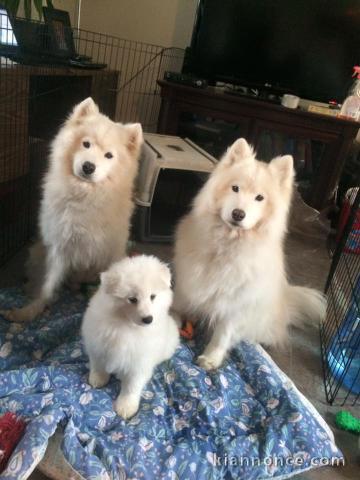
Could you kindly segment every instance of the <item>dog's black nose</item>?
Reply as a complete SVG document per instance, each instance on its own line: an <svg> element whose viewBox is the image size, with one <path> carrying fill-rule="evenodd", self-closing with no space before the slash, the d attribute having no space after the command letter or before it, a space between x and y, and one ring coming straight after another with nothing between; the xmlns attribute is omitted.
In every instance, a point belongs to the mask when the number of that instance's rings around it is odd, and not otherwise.
<svg viewBox="0 0 360 480"><path fill-rule="evenodd" d="M82 166L82 167L84 174L89 175L90 175L95 171L96 167L94 164L88 161L86 161Z"/></svg>
<svg viewBox="0 0 360 480"><path fill-rule="evenodd" d="M143 318L142 317L142 321L144 324L148 324L152 323L153 319L153 317L152 316L148 316Z"/></svg>
<svg viewBox="0 0 360 480"><path fill-rule="evenodd" d="M244 219L246 215L245 211L238 209L234 209L232 212L232 217L234 221L240 221Z"/></svg>

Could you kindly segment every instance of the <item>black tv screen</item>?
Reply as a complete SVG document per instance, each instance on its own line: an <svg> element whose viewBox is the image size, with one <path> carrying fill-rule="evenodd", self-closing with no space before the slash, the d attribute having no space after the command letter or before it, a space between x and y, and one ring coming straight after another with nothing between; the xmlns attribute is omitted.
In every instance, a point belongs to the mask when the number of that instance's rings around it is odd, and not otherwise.
<svg viewBox="0 0 360 480"><path fill-rule="evenodd" d="M342 101L351 82L352 67L359 63L360 31L360 0L200 0L188 60L185 65L186 71L213 81L228 81L249 86L261 87L267 84L284 92L294 93L304 98L327 102L331 100Z"/></svg>

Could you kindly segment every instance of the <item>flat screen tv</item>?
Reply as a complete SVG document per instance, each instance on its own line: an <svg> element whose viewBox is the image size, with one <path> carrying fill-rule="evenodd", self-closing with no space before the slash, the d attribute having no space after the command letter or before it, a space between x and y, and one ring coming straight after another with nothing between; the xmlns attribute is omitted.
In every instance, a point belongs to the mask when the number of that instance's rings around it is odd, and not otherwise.
<svg viewBox="0 0 360 480"><path fill-rule="evenodd" d="M352 67L360 62L360 0L200 0L190 47L184 67L184 72L203 77L211 81L227 81L247 86L260 87L269 86L281 92L295 93L303 98L327 102L333 100L342 101L351 82Z"/></svg>

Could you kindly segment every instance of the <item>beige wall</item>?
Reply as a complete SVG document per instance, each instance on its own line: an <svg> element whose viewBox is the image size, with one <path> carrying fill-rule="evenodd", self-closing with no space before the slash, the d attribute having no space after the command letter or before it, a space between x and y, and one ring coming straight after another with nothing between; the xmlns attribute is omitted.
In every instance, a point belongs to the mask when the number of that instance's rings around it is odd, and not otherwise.
<svg viewBox="0 0 360 480"><path fill-rule="evenodd" d="M81 0L80 28L112 35L131 40L136 40L163 46L185 47L189 44L198 0ZM54 4L60 7L60 3L70 3L65 1L55 0Z"/></svg>
<svg viewBox="0 0 360 480"><path fill-rule="evenodd" d="M78 5L79 1L77 0L53 0L53 4L55 8L68 11L70 16L72 26L77 28L77 23ZM46 5L46 1L44 0L43 1L43 5Z"/></svg>
<svg viewBox="0 0 360 480"><path fill-rule="evenodd" d="M53 0L53 4L55 8L68 11L70 15L71 21L72 26L76 26L77 22L78 0ZM24 17L24 13L23 2L19 3L18 16ZM32 5L32 19L39 20L38 14L33 4ZM43 5L46 6L46 0L43 0Z"/></svg>
<svg viewBox="0 0 360 480"><path fill-rule="evenodd" d="M54 7L69 12L72 26L78 27L78 20L79 2L81 7L80 12L80 28L87 30L108 34L131 40L135 40L167 47L171 46L184 48L189 45L191 37L198 0L53 0ZM38 19L36 8L32 7L32 17ZM19 15L23 17L23 8L20 4ZM46 0L42 2L46 6Z"/></svg>
<svg viewBox="0 0 360 480"><path fill-rule="evenodd" d="M115 36L127 40L138 41L163 47L187 47L190 41L198 0L53 0L54 7L70 12L72 26L76 28L78 24L78 8L80 3L80 28L86 30ZM106 63L110 69L120 71L117 100L116 119L120 121L140 121L147 131L155 131L160 102L156 80L162 78L165 70L177 70L181 68L183 57L182 51L171 49L163 51L158 47L140 47L135 44L121 41L115 44L115 49L109 48L109 40L96 36L80 35L80 40L76 47L79 53L90 55L94 60Z"/></svg>

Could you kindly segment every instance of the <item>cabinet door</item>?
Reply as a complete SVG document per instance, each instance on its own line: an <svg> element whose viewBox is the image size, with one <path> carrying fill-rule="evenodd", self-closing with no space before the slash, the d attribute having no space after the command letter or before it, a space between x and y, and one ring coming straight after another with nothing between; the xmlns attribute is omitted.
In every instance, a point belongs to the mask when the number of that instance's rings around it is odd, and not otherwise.
<svg viewBox="0 0 360 480"><path fill-rule="evenodd" d="M183 111L179 114L177 128L177 135L189 138L206 151L216 158L220 158L223 154L228 146L232 144L238 137L248 137L249 133L249 120L245 119L233 118L229 116L216 115L214 111L208 113L203 110L198 112L188 111Z"/></svg>
<svg viewBox="0 0 360 480"><path fill-rule="evenodd" d="M29 136L49 141L55 136L59 128L72 109L74 105L78 103L91 94L91 83L92 79L91 74L78 76L77 75L57 74L52 74L49 69L45 74L37 73L30 76L29 117Z"/></svg>
<svg viewBox="0 0 360 480"><path fill-rule="evenodd" d="M21 72L17 75L9 73L5 70L0 72L0 97L1 101L0 116L0 184L14 180L28 173L29 167L29 163L27 147L28 139L28 110L29 80L27 75L22 75Z"/></svg>
<svg viewBox="0 0 360 480"><path fill-rule="evenodd" d="M332 167L336 162L336 158L339 147L339 139L336 135L329 133L317 131L313 129L306 130L280 124L257 122L253 135L253 140L258 158L265 161L269 161L276 156L288 154L292 155L294 159L294 165L296 172L296 180L298 189L305 201L315 208L322 208L331 196L335 185L331 185L330 180Z"/></svg>
<svg viewBox="0 0 360 480"><path fill-rule="evenodd" d="M1 103L0 112L0 232L0 266L13 253L23 245L29 234L30 205L28 200L30 188L29 177L30 164L29 157L28 114L29 80L23 69L10 69L2 68L0 72L0 99Z"/></svg>

